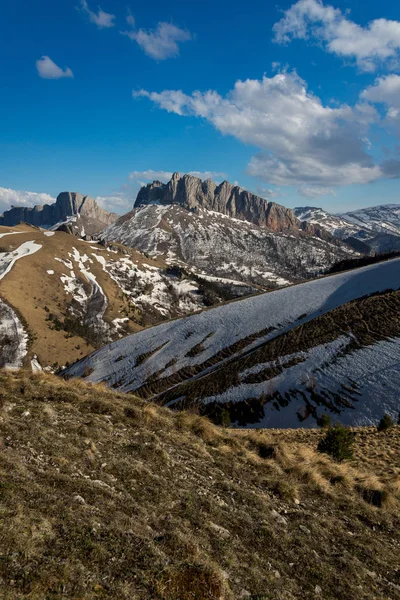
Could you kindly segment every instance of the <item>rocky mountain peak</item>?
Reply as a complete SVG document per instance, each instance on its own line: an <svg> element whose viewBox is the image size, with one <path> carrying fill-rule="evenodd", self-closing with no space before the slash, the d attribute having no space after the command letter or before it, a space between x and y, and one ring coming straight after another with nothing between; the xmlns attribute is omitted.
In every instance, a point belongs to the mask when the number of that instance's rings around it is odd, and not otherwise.
<svg viewBox="0 0 400 600"><path fill-rule="evenodd" d="M100 207L94 199L76 192L63 192L58 195L55 204L37 205L33 207L13 207L0 216L0 225L10 226L14 226L22 222L42 227L50 227L60 222L64 222L70 217L79 216L85 219L92 233L100 230L116 221L118 215L106 211Z"/></svg>
<svg viewBox="0 0 400 600"><path fill-rule="evenodd" d="M165 184L155 181L141 188L136 199L135 208L155 203L164 205L177 204L188 210L196 212L201 209L212 210L231 217L247 221L274 231L303 231L310 234L325 235L307 223L302 224L296 217L292 210L274 202L270 202L227 181L224 181L218 185L210 179L203 181L199 178L186 174L182 176L177 172L172 175L171 180Z"/></svg>

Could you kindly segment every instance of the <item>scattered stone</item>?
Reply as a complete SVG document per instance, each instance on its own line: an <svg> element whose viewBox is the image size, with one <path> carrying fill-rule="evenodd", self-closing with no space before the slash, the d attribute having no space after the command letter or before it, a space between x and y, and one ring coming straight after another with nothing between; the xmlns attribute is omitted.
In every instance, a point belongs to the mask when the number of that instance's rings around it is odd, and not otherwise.
<svg viewBox="0 0 400 600"><path fill-rule="evenodd" d="M310 533L311 535L311 531L308 528L303 525L299 525L299 529L303 532L309 535Z"/></svg>
<svg viewBox="0 0 400 600"><path fill-rule="evenodd" d="M271 514L276 521L278 523L286 526L288 522L286 518L273 509L271 512Z"/></svg>
<svg viewBox="0 0 400 600"><path fill-rule="evenodd" d="M315 593L317 594L321 594L322 592L322 588L318 585L316 585L315 588Z"/></svg>
<svg viewBox="0 0 400 600"><path fill-rule="evenodd" d="M210 522L209 525L211 529L221 537L225 539L231 537L231 533L227 529L212 522Z"/></svg>
<svg viewBox="0 0 400 600"><path fill-rule="evenodd" d="M83 505L87 503L86 502L85 499L81 496L79 495L75 495L74 498L74 500Z"/></svg>

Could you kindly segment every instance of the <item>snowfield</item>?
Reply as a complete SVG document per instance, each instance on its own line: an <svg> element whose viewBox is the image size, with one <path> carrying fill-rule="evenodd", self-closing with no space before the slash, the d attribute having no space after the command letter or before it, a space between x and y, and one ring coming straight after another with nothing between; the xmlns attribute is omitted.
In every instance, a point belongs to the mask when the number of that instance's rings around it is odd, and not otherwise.
<svg viewBox="0 0 400 600"><path fill-rule="evenodd" d="M142 387L149 378L160 381L186 367L198 367L198 372L193 377L198 378L220 366L226 360L220 355L217 364L202 369L201 365L238 342L243 344L231 357L251 352L265 342L348 302L378 292L400 289L400 258L285 288L233 302L190 316L165 323L140 332L106 346L67 369L67 376L87 376L87 380L95 382L103 381L121 391L130 392ZM387 384L385 406L393 413L399 402L396 389L400 387L399 345L397 340L389 340L345 356L331 365L328 360L348 344L350 338L343 336L331 343L316 347L298 357L302 362L285 370L271 385L283 394L304 375L313 374L317 378L324 378L324 385L333 391L352 374L365 383L358 391L360 411L349 412L349 421L371 422L376 416L373 408L363 410L363 405L372 407L375 395L383 380L377 374L382 373ZM269 426L299 426L297 414L300 405L304 405L304 398L299 397L292 402L286 411L266 412L265 424ZM254 397L265 389L265 384L243 384L218 397L210 396L204 401L238 401ZM284 357L283 361L289 363L291 357ZM261 371L266 365L257 366ZM316 372L317 366L322 372Z"/></svg>

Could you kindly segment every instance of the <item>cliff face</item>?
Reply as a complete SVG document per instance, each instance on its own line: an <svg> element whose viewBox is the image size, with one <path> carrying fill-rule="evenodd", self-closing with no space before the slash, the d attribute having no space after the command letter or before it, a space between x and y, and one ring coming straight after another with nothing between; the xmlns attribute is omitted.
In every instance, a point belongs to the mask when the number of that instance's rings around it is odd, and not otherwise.
<svg viewBox="0 0 400 600"><path fill-rule="evenodd" d="M80 215L81 216L92 222L93 226L99 230L113 223L119 217L116 214L107 212L100 207L94 199L75 192L63 192L59 194L55 203L50 205L39 205L32 207L13 207L0 216L0 225L9 226L14 226L21 222L25 222L36 226L47 227L52 226L59 222L65 221L69 217Z"/></svg>
<svg viewBox="0 0 400 600"><path fill-rule="evenodd" d="M166 184L156 181L147 185L140 190L134 208L149 204L159 203L164 205L169 204L178 204L184 208L193 211L203 208L215 211L231 217L251 222L259 226L264 226L273 231L279 232L284 231L304 231L309 234L320 235L309 223L303 224L297 219L292 210L273 202L268 201L226 181L217 186L212 180L203 181L198 178L188 175L181 177L179 173L174 173L171 180Z"/></svg>

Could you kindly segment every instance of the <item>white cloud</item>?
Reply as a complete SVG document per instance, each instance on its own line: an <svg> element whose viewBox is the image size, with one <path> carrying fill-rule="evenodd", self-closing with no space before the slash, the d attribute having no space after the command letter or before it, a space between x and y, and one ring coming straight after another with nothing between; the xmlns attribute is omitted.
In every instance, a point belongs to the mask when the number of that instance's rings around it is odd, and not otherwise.
<svg viewBox="0 0 400 600"><path fill-rule="evenodd" d="M113 194L106 196L97 196L95 199L101 208L110 212L114 212L120 214L124 214L132 210L134 202L133 198L126 197L123 193L118 192L114 192Z"/></svg>
<svg viewBox="0 0 400 600"><path fill-rule="evenodd" d="M143 51L149 56L155 60L163 60L174 57L179 56L179 43L191 40L193 35L188 31L180 28L172 24L164 22L160 22L155 30L151 30L147 31L143 29L120 32L124 35L127 35L131 40L136 41ZM128 15L128 21L130 25L134 25L134 20L132 16Z"/></svg>
<svg viewBox="0 0 400 600"><path fill-rule="evenodd" d="M26 206L31 207L35 205L50 204L55 203L55 198L46 193L39 193L27 191L19 191L7 188L0 187L0 212L7 210L13 206Z"/></svg>
<svg viewBox="0 0 400 600"><path fill-rule="evenodd" d="M371 102L385 105L387 108L387 119L395 119L399 117L400 111L400 76L395 74L390 75L378 78L373 85L365 89L361 94L362 99Z"/></svg>
<svg viewBox="0 0 400 600"><path fill-rule="evenodd" d="M156 181L160 181L166 183L172 178L173 172L171 172L160 170L153 170L149 170L141 171L134 171L130 173L129 178L138 182L142 185L149 182ZM207 171L202 172L198 171L191 171L186 174L188 174L197 177L203 180L210 179L217 179L226 178L226 174L221 172Z"/></svg>
<svg viewBox="0 0 400 600"><path fill-rule="evenodd" d="M330 188L320 187L310 187L302 186L298 191L301 196L308 198L315 198L323 196L330 195L334 196L336 195L334 190Z"/></svg>
<svg viewBox="0 0 400 600"><path fill-rule="evenodd" d="M382 18L374 20L364 27L347 18L340 10L330 5L326 5L320 0L299 0L284 12L284 17L274 25L275 41L279 43L287 43L294 39L315 39L322 43L327 51L342 57L353 59L362 71L374 71L380 63L392 69L398 64L400 45L400 22Z"/></svg>
<svg viewBox="0 0 400 600"><path fill-rule="evenodd" d="M225 98L212 90L205 92L196 91L188 95L179 90L166 90L159 93L142 90L133 93L134 97L147 97L161 108L179 115L202 117L214 125L221 133L231 135L243 142L257 147L261 151L252 158L248 167L249 173L271 184L282 185L297 185L311 187L326 187L356 183L372 182L382 176L382 171L368 152L369 145L368 132L370 125L378 120L378 114L372 106L364 102L352 107L343 104L336 107L325 106L319 98L307 89L306 83L294 72L281 72L270 78L265 76L260 80L237 81L232 91Z"/></svg>
<svg viewBox="0 0 400 600"><path fill-rule="evenodd" d="M134 171L129 174L129 179L141 182L160 181L165 183L169 181L172 176L172 172L169 172L161 170L154 170L148 169L150 170L138 171Z"/></svg>
<svg viewBox="0 0 400 600"><path fill-rule="evenodd" d="M205 180L209 179L218 180L224 179L228 176L223 172L205 171L204 172L198 171L197 171L190 171L186 174Z"/></svg>
<svg viewBox="0 0 400 600"><path fill-rule="evenodd" d="M129 24L132 28L135 27L135 19L131 13L130 10L128 10L128 14L126 18L127 23Z"/></svg>
<svg viewBox="0 0 400 600"><path fill-rule="evenodd" d="M98 11L97 13L90 10L88 6L87 0L81 0L80 10L86 14L91 22L97 25L98 28L109 28L115 26L115 15L107 13L102 10L100 6L98 7Z"/></svg>
<svg viewBox="0 0 400 600"><path fill-rule="evenodd" d="M255 194L265 199L269 200L273 198L279 197L285 195L278 189L274 189L268 188L261 186L260 186L255 190Z"/></svg>
<svg viewBox="0 0 400 600"><path fill-rule="evenodd" d="M38 73L41 78L50 79L73 78L73 73L70 68L62 69L58 66L47 56L42 56L42 58L36 61L36 66Z"/></svg>

